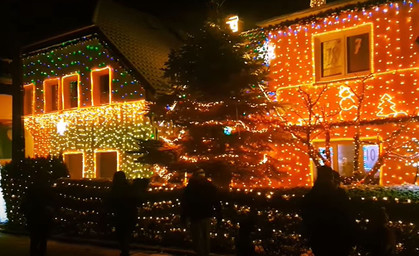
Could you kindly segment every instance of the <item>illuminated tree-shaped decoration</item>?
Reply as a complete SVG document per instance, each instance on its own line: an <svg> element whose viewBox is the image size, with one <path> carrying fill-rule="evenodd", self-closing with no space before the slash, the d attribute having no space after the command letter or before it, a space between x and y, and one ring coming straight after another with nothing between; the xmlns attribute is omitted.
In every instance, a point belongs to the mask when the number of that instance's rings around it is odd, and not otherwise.
<svg viewBox="0 0 419 256"><path fill-rule="evenodd" d="M396 102L395 104L392 100L393 98L389 95L386 93L381 97L380 102L378 106L379 110L380 110L377 114L377 116L382 117L396 117L399 115L407 115L405 112L396 110Z"/></svg>
<svg viewBox="0 0 419 256"><path fill-rule="evenodd" d="M311 0L310 2L310 6L312 7L316 7L326 4L326 0Z"/></svg>
<svg viewBox="0 0 419 256"><path fill-rule="evenodd" d="M353 93L349 87L341 86L339 92L339 96L341 99L339 103L341 109L339 113L341 120L355 119L356 118L355 113L351 113L354 111L358 108L354 99L355 94ZM354 117L352 118L349 117Z"/></svg>

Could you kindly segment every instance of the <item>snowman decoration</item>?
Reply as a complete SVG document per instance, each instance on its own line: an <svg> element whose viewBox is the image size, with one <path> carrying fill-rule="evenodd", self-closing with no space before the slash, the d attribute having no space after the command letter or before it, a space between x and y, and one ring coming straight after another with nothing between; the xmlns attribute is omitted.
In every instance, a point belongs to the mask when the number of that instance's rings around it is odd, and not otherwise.
<svg viewBox="0 0 419 256"><path fill-rule="evenodd" d="M354 98L352 98L356 95L351 91L349 87L344 86L340 86L339 93L339 97L342 99L339 101L340 109L339 115L341 120L349 121L350 120L355 120L358 107Z"/></svg>

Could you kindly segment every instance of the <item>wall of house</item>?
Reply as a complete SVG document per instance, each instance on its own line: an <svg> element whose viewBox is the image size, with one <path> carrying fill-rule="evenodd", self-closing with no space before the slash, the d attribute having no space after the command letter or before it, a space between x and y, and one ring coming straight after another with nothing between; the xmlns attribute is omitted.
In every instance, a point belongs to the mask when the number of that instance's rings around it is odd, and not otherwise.
<svg viewBox="0 0 419 256"><path fill-rule="evenodd" d="M415 182L416 168L412 166L413 160L407 148L417 152L418 148L415 140L419 137L419 131L415 123L407 123L396 139L391 139L400 149L396 150L394 146L390 146L390 137L394 137L392 133L402 127L405 121L412 121L409 117L417 116L419 109L417 102L419 98L419 43L415 41L419 34L419 1L396 1L392 3L375 6L369 9L360 8L331 14L325 18L307 20L288 26L267 27L263 32L267 37L264 48L270 51L270 69L269 90L275 92L276 99L282 106L280 120L295 126L307 126L308 122L312 124L331 123L342 124L331 128L331 136L335 150L345 151L344 141L349 141L352 146L355 132L353 121L357 119L359 110L360 121L364 123L361 128L361 137L373 142L364 142L364 145L373 144L379 145L380 153L391 151L404 157L388 157L380 173L380 184L387 185ZM290 142L277 144L278 154L287 159L298 159L297 165L290 161L288 166L285 161L284 168L289 168L300 173L284 185L308 185L315 176L313 168L309 167L309 157L300 153L307 149L290 150ZM311 139L316 147L324 147L325 134L320 128ZM350 65L361 65L369 61L368 70L349 72ZM319 101L312 107L311 120L306 102L310 98L311 102ZM342 159L337 159L339 154L335 152L335 169L342 167ZM333 57L333 51L342 53ZM332 69L343 64L342 69ZM353 64L357 57L359 63ZM361 152L361 158L367 157ZM365 147L365 151L372 148ZM352 64L348 61L352 58ZM340 39L340 43L335 42Z"/></svg>
<svg viewBox="0 0 419 256"><path fill-rule="evenodd" d="M12 156L12 96L8 95L0 94L0 165L6 161L10 161Z"/></svg>
<svg viewBox="0 0 419 256"><path fill-rule="evenodd" d="M33 156L62 155L67 156L73 154L83 154L83 163L82 174L78 173L73 177L96 178L100 177L96 161L97 154L101 152L116 152L117 170L125 171L131 178L149 176L149 171L139 163L134 163L135 157L126 151L136 150L136 143L134 138L151 138L153 134L148 118L144 117L146 110L145 93L141 84L119 60L117 56L107 47L106 43L92 35L65 42L32 52L26 55L23 60L24 83L25 93L35 93L25 98L25 104L34 104L26 108L27 112L24 118L27 151L32 151ZM44 86L48 86L58 84L57 104L58 109L49 111L47 106L55 92ZM105 79L99 77L105 74ZM109 90L109 94L102 92ZM102 79L102 85L98 86Z"/></svg>

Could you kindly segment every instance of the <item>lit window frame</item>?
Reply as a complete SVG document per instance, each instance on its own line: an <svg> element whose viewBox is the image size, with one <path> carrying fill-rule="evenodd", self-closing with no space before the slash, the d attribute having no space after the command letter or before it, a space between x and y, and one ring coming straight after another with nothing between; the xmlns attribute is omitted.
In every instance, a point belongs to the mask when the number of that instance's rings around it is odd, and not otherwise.
<svg viewBox="0 0 419 256"><path fill-rule="evenodd" d="M312 36L312 55L314 80L313 83L330 82L357 77L365 76L371 74L375 72L374 63L374 34L373 23L365 23L365 24L343 29L330 31L322 33L314 34ZM347 51L348 47L347 42L347 38L358 35L369 33L369 70L362 71L349 73L348 70L348 56ZM322 76L322 58L321 43L329 41L335 39L342 39L343 43L342 51L343 53L343 73L338 75L333 75L325 77Z"/></svg>
<svg viewBox="0 0 419 256"><path fill-rule="evenodd" d="M35 102L36 98L35 93L36 88L34 83L29 83L31 84L26 84L23 86L24 90L24 96L25 96L26 88L32 87L32 96L31 109L31 113L25 114L24 115L24 116L28 116L36 114L35 113ZM26 103L25 100L24 100L23 104L24 104L24 111L26 107ZM27 97L24 97L24 99L26 98Z"/></svg>
<svg viewBox="0 0 419 256"><path fill-rule="evenodd" d="M61 87L61 79L58 77L54 78L44 79L43 84L44 111L45 115L47 113L53 113L58 111L61 110L62 104L60 95ZM57 110L55 110L47 111L47 104L48 100L52 100L48 98L49 94L47 89L49 85L50 87L52 81L57 81L58 86L57 91L57 102L58 100L57 106Z"/></svg>
<svg viewBox="0 0 419 256"><path fill-rule="evenodd" d="M98 76L105 73L106 69L109 76L109 102L106 104L112 104L112 68L109 66L105 66L107 67L101 68L92 69L90 73L91 85L91 105L94 106L107 105L105 104L101 104L100 101L100 96L98 96L98 91L97 86L95 82L96 81L95 76Z"/></svg>
<svg viewBox="0 0 419 256"><path fill-rule="evenodd" d="M82 154L82 178L85 178L85 165L86 167L85 160L86 162L85 152L81 151L66 151L62 153L63 159L64 164L66 161L66 157L67 155Z"/></svg>
<svg viewBox="0 0 419 256"><path fill-rule="evenodd" d="M63 76L61 79L61 93L62 109L65 110L73 109L82 107L81 106L81 91L80 78L80 74L78 73L74 73ZM67 90L66 89L66 80L73 80L72 77L77 77L77 98L78 96L77 103L77 107L66 107L67 104L66 99L67 97L68 99L69 95L66 95ZM68 102L68 105L70 105L70 102Z"/></svg>
<svg viewBox="0 0 419 256"><path fill-rule="evenodd" d="M360 148L358 159L360 169L363 170L364 162L363 155L364 157L363 147L361 146L365 145L374 144L379 146L379 155L383 150L383 139L379 136L373 136L369 137L361 137L360 139L361 143ZM333 151L333 157L332 161L335 165L331 166L333 170L338 170L338 145L349 145L354 144L354 138L334 138L330 140L330 145ZM311 142L316 150L320 147L325 147L325 139L316 139ZM314 179L315 175L316 167L312 159L310 159L310 172L312 180L312 184L314 184ZM379 185L382 185L383 166L381 166L380 169Z"/></svg>
<svg viewBox="0 0 419 256"><path fill-rule="evenodd" d="M97 154L100 153L105 153L116 152L117 158L117 166L116 171L119 171L120 165L120 154L119 150L115 149L95 149L93 153L93 157L94 173L94 178L97 178L97 158Z"/></svg>

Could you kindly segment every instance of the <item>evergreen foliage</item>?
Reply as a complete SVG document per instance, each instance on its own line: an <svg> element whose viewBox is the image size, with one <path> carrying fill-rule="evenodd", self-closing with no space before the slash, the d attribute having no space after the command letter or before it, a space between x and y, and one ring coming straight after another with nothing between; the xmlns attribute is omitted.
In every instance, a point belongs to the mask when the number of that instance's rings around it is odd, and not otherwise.
<svg viewBox="0 0 419 256"><path fill-rule="evenodd" d="M58 179L64 177L68 177L68 171L66 166L63 162L62 158L52 157L39 157L37 158L26 158L20 161L13 161L8 163L1 168L1 187L3 191L4 198L6 205L7 216L11 225L21 225L24 223L23 214L20 209L20 205L28 187L38 178L44 178L51 185Z"/></svg>
<svg viewBox="0 0 419 256"><path fill-rule="evenodd" d="M276 105L265 90L265 81L268 71L268 67L260 53L249 48L244 36L231 33L226 27L213 22L207 22L200 31L188 38L182 48L172 51L164 69L165 75L172 83L172 93L168 95L159 95L154 104L150 106L150 115L159 131L160 143L154 143L155 149L142 149L140 162L151 164L150 158L155 159L154 163L165 166L172 171L192 171L198 167L204 168L212 179L219 185L228 186L232 177L244 180L248 183L255 177L266 177L280 179L286 176L285 172L279 173L275 166L278 160L266 156L272 149L270 142L282 140L282 133L269 126L270 114ZM172 151L171 157L167 157L168 151ZM146 145L142 141L139 147Z"/></svg>
<svg viewBox="0 0 419 256"><path fill-rule="evenodd" d="M169 78L173 86L175 93L189 94L198 100L203 101L223 100L232 96L241 96L243 89L252 87L260 83L266 76L266 69L261 68L262 61L249 55L248 51L241 36L237 34L230 33L217 24L208 21L199 32L194 35L190 35L186 41L183 47L177 50L172 50L169 56L169 59L164 70L165 77Z"/></svg>

